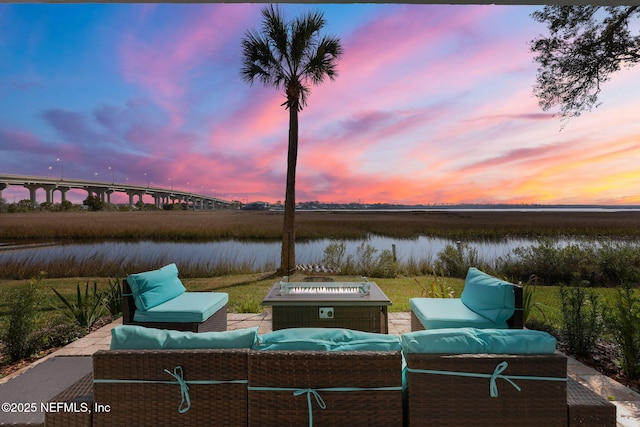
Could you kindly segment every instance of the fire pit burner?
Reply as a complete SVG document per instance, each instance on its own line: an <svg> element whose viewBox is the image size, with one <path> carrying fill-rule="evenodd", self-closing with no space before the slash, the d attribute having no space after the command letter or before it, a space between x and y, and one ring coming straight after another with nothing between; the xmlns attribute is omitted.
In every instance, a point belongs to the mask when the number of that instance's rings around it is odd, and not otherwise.
<svg viewBox="0 0 640 427"><path fill-rule="evenodd" d="M345 294L366 295L370 295L370 282L349 282L325 283L307 283L291 282L280 281L280 295L301 294Z"/></svg>
<svg viewBox="0 0 640 427"><path fill-rule="evenodd" d="M388 307L392 303L375 283L367 281L357 282L290 282L285 278L273 285L261 305L272 307L272 330L301 327L320 327L343 328L374 332L388 333Z"/></svg>

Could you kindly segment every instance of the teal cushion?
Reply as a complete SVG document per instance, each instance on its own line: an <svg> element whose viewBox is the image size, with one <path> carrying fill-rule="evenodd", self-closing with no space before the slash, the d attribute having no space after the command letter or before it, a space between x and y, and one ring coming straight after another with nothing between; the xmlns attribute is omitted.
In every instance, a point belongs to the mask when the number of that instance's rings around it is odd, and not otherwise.
<svg viewBox="0 0 640 427"><path fill-rule="evenodd" d="M486 342L478 336L477 329L471 328L454 328L452 329L438 329L417 331L403 334L401 338L402 344L402 350L404 354L415 353L444 354L457 354L486 353L488 347Z"/></svg>
<svg viewBox="0 0 640 427"><path fill-rule="evenodd" d="M513 315L515 307L515 295L512 284L501 280L482 272L475 268L471 267L468 271L465 282L465 285L461 297L462 302L470 309L493 322L505 322Z"/></svg>
<svg viewBox="0 0 640 427"><path fill-rule="evenodd" d="M385 334L357 331L348 329L332 328L291 328L283 329L261 335L254 347L255 350L295 350L328 351L397 351L401 349L399 336Z"/></svg>
<svg viewBox="0 0 640 427"><path fill-rule="evenodd" d="M137 350L148 349L152 350L163 349L212 349L251 348L257 339L258 333L258 327L219 332L205 332L199 333L157 329L131 325L121 325L112 329L111 350Z"/></svg>
<svg viewBox="0 0 640 427"><path fill-rule="evenodd" d="M171 264L157 270L129 275L126 279L131 289L137 309L144 311L154 307L179 295L187 291L178 277L178 270L176 264Z"/></svg>
<svg viewBox="0 0 640 427"><path fill-rule="evenodd" d="M507 322L493 322L473 311L463 304L460 298L413 298L409 300L411 310L416 316L425 329L460 328L466 327L481 328L508 328Z"/></svg>
<svg viewBox="0 0 640 427"><path fill-rule="evenodd" d="M476 331L477 336L481 339L486 342L488 347L487 352L494 354L551 354L555 352L556 346L556 339L547 332L532 330L509 329L507 330L480 330Z"/></svg>
<svg viewBox="0 0 640 427"><path fill-rule="evenodd" d="M551 335L545 332L532 330L506 329L490 329L456 328L452 329L426 330L413 332L402 335L402 350L404 354L415 353L442 354L478 354L482 353L495 354L554 354L557 340Z"/></svg>
<svg viewBox="0 0 640 427"><path fill-rule="evenodd" d="M185 292L176 297L162 303L145 311L136 310L134 316L134 320L140 322L195 322L200 323L206 320L228 303L228 293L206 292Z"/></svg>

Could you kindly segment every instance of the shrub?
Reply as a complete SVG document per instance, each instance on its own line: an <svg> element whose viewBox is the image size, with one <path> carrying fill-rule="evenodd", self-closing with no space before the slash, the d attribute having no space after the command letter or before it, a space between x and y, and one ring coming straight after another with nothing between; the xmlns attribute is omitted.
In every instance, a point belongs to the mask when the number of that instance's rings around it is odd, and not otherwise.
<svg viewBox="0 0 640 427"><path fill-rule="evenodd" d="M353 263L356 274L359 274L363 276L367 276L372 272L375 265L375 261L374 256L378 250L371 245L363 241L356 249L356 255L355 259Z"/></svg>
<svg viewBox="0 0 640 427"><path fill-rule="evenodd" d="M43 348L62 347L76 340L85 335L86 332L77 324L65 322L54 324L40 330L38 334L42 336L42 344Z"/></svg>
<svg viewBox="0 0 640 427"><path fill-rule="evenodd" d="M346 246L345 242L333 241L325 248L322 264L327 267L336 272L340 272L343 267L344 258L346 251Z"/></svg>
<svg viewBox="0 0 640 427"><path fill-rule="evenodd" d="M391 250L382 250L376 261L375 265L373 270L368 274L373 277L384 278L392 278L397 277L399 269L399 265L395 258Z"/></svg>
<svg viewBox="0 0 640 427"><path fill-rule="evenodd" d="M621 288L617 289L617 294L613 304L608 304L603 317L608 330L619 347L621 354L621 367L627 377L631 379L636 379L640 378L640 297L637 291L629 285L625 285Z"/></svg>
<svg viewBox="0 0 640 427"><path fill-rule="evenodd" d="M570 282L575 276L585 279L589 278L597 265L596 256L592 245L569 244L565 246L559 246L557 242L551 239L540 239L537 244L526 248L517 248L512 251L519 258L515 264L517 277L527 277L533 274L542 279L544 284L563 283Z"/></svg>
<svg viewBox="0 0 640 427"><path fill-rule="evenodd" d="M469 267L476 266L478 265L478 259L477 250L466 243L457 242L456 246L451 245L447 245L444 250L438 253L436 262L435 263L435 269L449 276L458 277L465 277Z"/></svg>
<svg viewBox="0 0 640 427"><path fill-rule="evenodd" d="M603 279L606 284L637 283L640 281L640 247L629 245L631 244L603 242L598 251L598 259L599 269Z"/></svg>
<svg viewBox="0 0 640 427"><path fill-rule="evenodd" d="M41 349L42 345L42 336L38 333L39 307L41 304L41 298L38 291L38 285L44 276L43 272L36 281L31 280L28 285L12 290L8 299L11 303L9 314L8 328L4 335L4 340L6 344L5 350L9 357L10 362L14 362L32 355Z"/></svg>
<svg viewBox="0 0 640 427"><path fill-rule="evenodd" d="M602 327L602 323L600 317L600 307L598 298L596 294L592 292L588 292L579 285L568 287L564 285L559 288L562 310L562 320L560 333L568 348L569 352L578 355L586 355L591 353L600 334Z"/></svg>

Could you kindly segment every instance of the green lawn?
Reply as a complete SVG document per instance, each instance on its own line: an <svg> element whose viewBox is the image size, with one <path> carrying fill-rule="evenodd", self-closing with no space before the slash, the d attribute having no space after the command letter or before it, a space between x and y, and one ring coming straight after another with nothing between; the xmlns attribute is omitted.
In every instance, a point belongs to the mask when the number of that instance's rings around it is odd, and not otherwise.
<svg viewBox="0 0 640 427"><path fill-rule="evenodd" d="M182 280L189 291L220 291L229 293L229 312L258 312L262 310L260 303L269 289L279 278L267 273L235 275L211 278L198 278ZM45 317L58 317L65 313L62 304L55 295L51 288L55 289L68 298L76 299L76 288L79 283L83 292L87 281L92 287L94 281L98 283L98 289L105 290L117 279L99 278L57 278L55 279L45 279L38 285L41 298L41 311ZM422 276L420 277L406 277L391 279L368 279L376 282L393 303L389 311L402 312L409 311L409 298L425 296L425 290L430 288L436 279L432 276ZM532 310L532 317L541 320L546 320L557 328L561 321L561 307L558 286L538 286L534 292L533 302L541 309ZM0 325L4 327L11 302L10 289L25 285L29 281L0 280ZM464 284L464 279L438 277L436 281L444 287L453 289L456 297L460 297ZM602 288L594 288L593 291L600 295L602 302L611 300L616 289ZM362 279L354 276L337 276L335 280L346 281L357 281Z"/></svg>

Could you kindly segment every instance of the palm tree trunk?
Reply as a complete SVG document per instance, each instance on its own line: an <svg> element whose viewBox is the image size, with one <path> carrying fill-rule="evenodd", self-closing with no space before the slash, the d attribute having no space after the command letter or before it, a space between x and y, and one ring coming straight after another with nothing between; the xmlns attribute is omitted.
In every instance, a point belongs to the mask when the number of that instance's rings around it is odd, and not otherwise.
<svg viewBox="0 0 640 427"><path fill-rule="evenodd" d="M289 275L295 273L295 207L296 203L295 198L295 186L298 144L298 110L297 105L289 105L290 116L288 144L287 178L285 199L284 220L281 259L281 265L278 271L278 275Z"/></svg>

